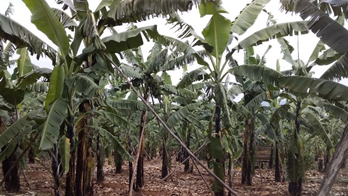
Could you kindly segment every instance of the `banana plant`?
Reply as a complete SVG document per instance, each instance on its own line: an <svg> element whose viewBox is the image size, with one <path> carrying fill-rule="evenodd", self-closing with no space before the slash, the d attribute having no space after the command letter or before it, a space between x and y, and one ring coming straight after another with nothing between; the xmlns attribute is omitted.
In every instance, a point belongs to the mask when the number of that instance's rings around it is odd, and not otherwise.
<svg viewBox="0 0 348 196"><path fill-rule="evenodd" d="M26 103L31 93L27 91L30 89L27 87L35 83L42 76L48 78L50 75L51 70L47 69L37 69L37 66L33 65L31 62L26 48L14 50L14 44L10 42L6 43L0 42L3 48L1 56L1 61L4 68L0 70L1 80L0 87L1 91L0 95L3 100L2 112L7 111L11 119L10 125L14 124L34 108L27 110L25 108ZM21 129L15 130L17 129L8 130L13 126L9 126L0 136L3 141L1 147L3 149L1 153L1 160L5 165L13 160L14 164L14 168L4 167L4 176L9 176L5 178L5 186L8 191L15 192L19 191L20 186L19 183L18 168L19 170L18 159L22 158L17 156L18 148L21 148L22 144L26 138L24 134L19 134ZM24 120L22 123L23 128L29 126L34 126L33 121L31 120ZM12 75L7 71L7 67L14 64L17 66ZM19 58L15 60L11 59L15 51L19 56ZM11 143L7 142L12 138L16 138ZM36 72L36 76L32 73ZM29 76L33 76L29 80ZM30 148L22 150L26 151Z"/></svg>

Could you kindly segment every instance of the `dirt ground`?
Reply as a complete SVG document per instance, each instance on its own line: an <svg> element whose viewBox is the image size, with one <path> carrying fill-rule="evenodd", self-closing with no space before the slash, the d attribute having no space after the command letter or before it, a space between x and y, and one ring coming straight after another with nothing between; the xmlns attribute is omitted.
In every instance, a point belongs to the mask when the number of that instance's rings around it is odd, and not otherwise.
<svg viewBox="0 0 348 196"><path fill-rule="evenodd" d="M176 172L169 178L165 181L160 180L161 172L161 163L159 159L149 161L145 161L145 185L140 192L134 192L134 195L159 196L157 195L170 196L196 196L211 195L210 188L203 181L196 168L194 168L193 173L184 173L183 165L180 165L178 162L172 161L172 171L177 168ZM233 185L232 189L238 192L240 196L258 195L256 196L277 195L289 195L287 192L287 182L274 182L274 171L267 169L257 169L253 178L253 186L247 186L241 185L241 173L240 168L234 168ZM50 173L40 164L37 163L33 164L29 164L27 169L20 172L21 176L21 192L14 194L6 193L3 187L0 188L0 196L5 195L43 196L48 195L53 195L53 181ZM105 175L105 179L103 183L97 184L94 180L94 195L112 196L113 195L128 195L128 162L123 165L121 174L116 174L114 165L110 165L106 162L104 167ZM303 185L302 195L315 195L320 185L323 174L314 170L306 172L306 180ZM348 169L345 168L340 171L330 195L339 196L348 195ZM210 187L213 178L199 166L199 168ZM64 195L65 178L62 180L61 195ZM45 160L44 165L49 168L50 162ZM4 178L1 172L0 179Z"/></svg>

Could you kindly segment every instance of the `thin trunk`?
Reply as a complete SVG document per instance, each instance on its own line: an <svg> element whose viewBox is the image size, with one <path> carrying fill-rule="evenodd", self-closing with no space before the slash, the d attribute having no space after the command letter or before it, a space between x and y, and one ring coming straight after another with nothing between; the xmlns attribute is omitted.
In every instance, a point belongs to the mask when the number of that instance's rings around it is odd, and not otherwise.
<svg viewBox="0 0 348 196"><path fill-rule="evenodd" d="M92 139L93 135L92 137L93 131L90 129L88 129L89 134L87 146L88 146L87 157L86 173L85 180L86 191L86 195L93 195L93 176L95 165L94 159L93 156Z"/></svg>
<svg viewBox="0 0 348 196"><path fill-rule="evenodd" d="M233 187L233 160L231 156L232 155L229 155L229 159L227 160L229 160L229 164L228 168L229 182L228 180L229 184L229 185L232 189ZM228 192L228 196L232 196L232 193L230 192Z"/></svg>
<svg viewBox="0 0 348 196"><path fill-rule="evenodd" d="M166 146L166 140L167 140L166 136L163 137L162 146L163 151L162 156L162 165L161 178L165 178L168 174L168 154ZM165 132L164 134L166 134Z"/></svg>
<svg viewBox="0 0 348 196"><path fill-rule="evenodd" d="M147 114L147 111L143 111L141 117L140 129L139 134L140 139L139 141L140 149L138 162L137 167L136 179L136 183L135 186L137 191L144 186L144 149L145 133L144 135L145 130ZM144 134L142 138L141 137L142 133Z"/></svg>
<svg viewBox="0 0 348 196"><path fill-rule="evenodd" d="M58 151L57 144L54 144L53 148L52 149L52 155L53 153L52 160L52 170L54 182L54 194L55 196L59 196L60 194L59 190L60 184L60 175L59 160L59 155Z"/></svg>
<svg viewBox="0 0 348 196"><path fill-rule="evenodd" d="M74 135L74 130L73 126L74 122L74 118L73 115L69 114L68 118L67 116L69 122L67 125L67 138L69 139L70 143L70 153L71 155L69 163L69 170L67 174L66 175L66 184L65 195L75 195L75 189L76 185L75 180L75 159L76 155L75 150L72 150L75 148Z"/></svg>
<svg viewBox="0 0 348 196"><path fill-rule="evenodd" d="M116 170L115 172L117 173L121 173L122 171L122 167L123 161L121 155L117 152L115 150L114 155L114 159Z"/></svg>
<svg viewBox="0 0 348 196"><path fill-rule="evenodd" d="M216 158L215 161L216 165L214 165L214 172L222 181L226 181L225 180L224 163L223 152L222 152L220 157ZM216 138L220 140L221 140L221 108L217 105L216 104L215 111L215 128ZM213 186L213 188L215 196L224 196L225 194L225 192L223 186L215 180Z"/></svg>
<svg viewBox="0 0 348 196"><path fill-rule="evenodd" d="M249 145L249 157L250 157L248 161L248 166L247 183L248 185L252 185L252 175L254 174L255 158L255 134L254 127L255 127L254 123L255 119L254 116L254 109L252 109L252 115L250 123L249 132L250 132Z"/></svg>
<svg viewBox="0 0 348 196"><path fill-rule="evenodd" d="M344 131L341 137L339 142L336 146L329 165L327 169L323 180L322 181L317 195L320 196L324 196L329 195L331 189L338 173L344 160L346 154L348 150L348 123L347 123L344 129Z"/></svg>
<svg viewBox="0 0 348 196"><path fill-rule="evenodd" d="M279 153L279 145L278 141L276 141L275 146L275 181L277 182L281 182L281 163Z"/></svg>
<svg viewBox="0 0 348 196"><path fill-rule="evenodd" d="M189 127L188 126L186 140L186 144L188 149L190 148L190 144L191 132L191 128ZM190 168L190 164L189 160L191 159L187 159L184 163L185 167L184 168L184 172L189 172ZM189 157L188 153L185 149L185 159Z"/></svg>
<svg viewBox="0 0 348 196"><path fill-rule="evenodd" d="M28 161L30 164L34 164L35 162L35 152L33 147L32 146L29 150L28 155ZM33 134L30 134L30 141L33 142L32 139L33 141Z"/></svg>
<svg viewBox="0 0 348 196"><path fill-rule="evenodd" d="M327 146L326 150L325 159L324 168L324 172L326 172L326 170L328 167L328 165L330 161L330 150Z"/></svg>
<svg viewBox="0 0 348 196"><path fill-rule="evenodd" d="M129 192L131 192L131 190L135 189L135 187L133 183L133 188L131 189L133 173L134 173L133 166L133 162L129 161L128 163L129 171ZM131 156L133 154L131 148L131 143L130 136L128 133L128 151ZM116 151L115 154L117 153Z"/></svg>
<svg viewBox="0 0 348 196"><path fill-rule="evenodd" d="M251 170L251 166L250 162L251 162L250 150L251 146L249 144L248 146L248 141L252 141L251 140L251 139L249 140L249 136L251 131L251 127L249 121L249 119L245 119L245 124L244 139L243 152L242 171L242 184L251 185L251 175L252 171Z"/></svg>
<svg viewBox="0 0 348 196"><path fill-rule="evenodd" d="M97 183L101 183L104 179L104 174L103 167L104 161L102 156L102 152L100 151L102 151L100 147L100 136L98 132L97 137L97 145L96 143L97 147Z"/></svg>
<svg viewBox="0 0 348 196"><path fill-rule="evenodd" d="M273 168L273 161L274 151L274 147L272 143L271 147L271 151L270 155L268 168L271 169Z"/></svg>

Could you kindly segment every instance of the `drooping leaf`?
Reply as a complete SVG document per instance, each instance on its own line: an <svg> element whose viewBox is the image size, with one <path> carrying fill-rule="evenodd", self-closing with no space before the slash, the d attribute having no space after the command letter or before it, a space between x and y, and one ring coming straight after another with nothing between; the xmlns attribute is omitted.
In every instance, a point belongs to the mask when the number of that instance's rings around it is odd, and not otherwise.
<svg viewBox="0 0 348 196"><path fill-rule="evenodd" d="M58 137L60 129L61 124L66 116L68 114L66 113L67 107L67 102L59 98L53 102L49 110L46 121L44 123L39 129L40 134L39 139L39 149L44 150L46 150L52 148L54 144L58 142Z"/></svg>
<svg viewBox="0 0 348 196"><path fill-rule="evenodd" d="M31 121L32 121L30 117L34 114L37 114L38 111L34 110L35 111L32 111L15 121L11 126L7 127L7 129L1 134L0 135L0 148L4 147L7 144L20 135L22 129L28 126ZM28 135L27 134L23 135L20 136L24 137ZM22 139L21 137L20 139Z"/></svg>
<svg viewBox="0 0 348 196"><path fill-rule="evenodd" d="M115 136L105 129L101 127L92 127L98 130L101 135L105 138L114 146L114 150L118 152L125 160L132 161L132 157L124 147Z"/></svg>
<svg viewBox="0 0 348 196"><path fill-rule="evenodd" d="M43 41L33 33L20 24L9 18L1 14L0 15L0 37L6 40L10 41L19 48L27 47L29 51L29 52L37 54L37 58L38 60L40 56L45 55L49 57L52 61L54 65L55 64L57 55L57 51L51 47L46 43Z"/></svg>
<svg viewBox="0 0 348 196"><path fill-rule="evenodd" d="M97 29L97 26L94 14L93 13L89 13L87 16L87 17L82 23L82 27L77 29L81 31L80 32L84 37L88 37L90 40L90 41L94 48L98 50L102 50L106 49L106 47L99 37L99 33Z"/></svg>
<svg viewBox="0 0 348 196"><path fill-rule="evenodd" d="M233 48L232 53L236 50L243 49L245 49L251 46L254 46L259 45L266 41L269 41L270 39L279 38L287 36L291 36L294 34L298 34L300 31L302 35L303 34L308 32L307 22L305 21L297 21L295 22L281 23L270 26L255 32L251 35L239 42L238 45Z"/></svg>
<svg viewBox="0 0 348 196"><path fill-rule="evenodd" d="M282 38L278 38L278 41L281 46L281 51L283 54L283 59L288 62L293 66L297 65L296 64L293 58L292 57L291 53L292 53L294 49L289 43L286 39Z"/></svg>
<svg viewBox="0 0 348 196"><path fill-rule="evenodd" d="M263 9L266 4L270 2L270 0L253 0L251 3L246 6L233 22L232 24L231 31L239 35L244 34L255 22L258 16Z"/></svg>
<svg viewBox="0 0 348 196"><path fill-rule="evenodd" d="M64 10L69 7L71 10L76 11L76 10L72 1L70 0L56 0L57 4L59 4L63 3L64 4L63 7Z"/></svg>
<svg viewBox="0 0 348 196"><path fill-rule="evenodd" d="M320 40L317 44L308 60L307 65L311 62L315 60L319 57L319 53L325 49L324 43Z"/></svg>
<svg viewBox="0 0 348 196"><path fill-rule="evenodd" d="M198 107L202 104L200 103L194 103L190 104L181 108L177 111L170 115L166 123L170 128L174 128L178 123L182 122L186 117L187 116L191 115L193 111L198 109Z"/></svg>
<svg viewBox="0 0 348 196"><path fill-rule="evenodd" d="M4 99L6 101L14 106L16 106L22 102L24 98L25 94L25 91L20 89L6 88L4 88L0 87L0 94Z"/></svg>
<svg viewBox="0 0 348 196"><path fill-rule="evenodd" d="M145 72L146 73L150 74L153 73L158 73L156 72L160 71L161 67L164 63L166 59L168 51L169 50L165 49L156 54L156 56L149 60L150 62Z"/></svg>
<svg viewBox="0 0 348 196"><path fill-rule="evenodd" d="M91 97L96 93L99 88L99 87L92 79L92 78L86 75L82 74L77 74L77 75L67 80L67 85L72 88L76 91L84 95L84 96Z"/></svg>
<svg viewBox="0 0 348 196"><path fill-rule="evenodd" d="M136 128L133 123L134 122L131 122L120 115L113 112L102 111L98 111L100 112L96 112L102 116L102 118L107 119L110 124L119 126L128 128L129 129L135 130Z"/></svg>
<svg viewBox="0 0 348 196"><path fill-rule="evenodd" d="M288 89L293 92L298 93L305 94L303 95L310 94L314 94L318 95L318 96L328 100L338 100L336 101L344 100L348 100L348 96L347 95L348 91L348 87L342 84L322 79L312 78L300 76L289 76L287 77L283 77L279 78L279 82L280 86Z"/></svg>
<svg viewBox="0 0 348 196"><path fill-rule="evenodd" d="M134 1L127 0L119 2L117 1L111 5L108 13L108 17L113 20L108 22L109 24L114 25L118 24L119 25L123 23L138 22L146 20L152 16L167 15L171 14L175 12L184 11L188 11L192 9L193 5L196 5L198 1L196 0L179 0L175 1L161 0L153 0L149 1L137 0Z"/></svg>
<svg viewBox="0 0 348 196"><path fill-rule="evenodd" d="M321 3L328 3L334 6L335 7L337 7L347 4L348 2L347 0L320 0Z"/></svg>
<svg viewBox="0 0 348 196"><path fill-rule="evenodd" d="M304 20L309 19L308 27L310 28L312 32L316 34L323 42L332 48L336 51L340 53L344 53L348 52L348 44L344 40L348 40L348 30L346 29L334 20L330 18L330 16L318 9L318 7L314 5L309 1L305 0L300 0L296 2L295 11L296 13L300 13L300 17Z"/></svg>
<svg viewBox="0 0 348 196"><path fill-rule="evenodd" d="M73 31L77 26L76 22L67 14L64 12L58 9L52 8L53 11L57 17L60 23L62 23L63 27L66 28L67 28Z"/></svg>
<svg viewBox="0 0 348 196"><path fill-rule="evenodd" d="M342 109L339 107L335 105L327 103L323 103L325 104L319 104L319 106L324 107L327 112L334 116L335 116L335 118L339 119L345 122L348 122L348 112L347 112L343 109Z"/></svg>
<svg viewBox="0 0 348 196"><path fill-rule="evenodd" d="M274 130L277 130L279 127L279 122L284 118L286 113L287 113L290 108L291 107L287 104L283 104L285 105L282 105L275 110L272 115L270 119L270 124Z"/></svg>
<svg viewBox="0 0 348 196"><path fill-rule="evenodd" d="M61 51L63 58L65 58L69 51L69 41L66 33L63 26L59 21L52 9L49 6L46 1L42 0L23 0L23 1L32 13L32 15L31 20L33 24L35 24L37 28L45 34L52 42L58 46L60 51Z"/></svg>
<svg viewBox="0 0 348 196"><path fill-rule="evenodd" d="M278 79L283 76L282 74L270 68L264 66L246 65L241 65L243 66L238 66L230 69L229 72L240 76L245 76L251 79L251 80L260 81L264 82L266 84L270 84L276 86L278 86Z"/></svg>
<svg viewBox="0 0 348 196"><path fill-rule="evenodd" d="M202 130L204 130L208 127L204 126L204 125L200 120L199 122L199 118L198 120L194 115L188 115L190 116L186 116L185 119L191 124L195 126L199 129Z"/></svg>
<svg viewBox="0 0 348 196"><path fill-rule="evenodd" d="M117 109L126 109L132 112L137 111L146 111L147 109L147 108L143 102L134 100L115 100L117 101L111 100L109 100L107 101L110 106Z"/></svg>
<svg viewBox="0 0 348 196"><path fill-rule="evenodd" d="M343 56L340 54L332 49L333 48L330 48L326 50L319 56L318 57L313 64L316 65L328 65L336 61Z"/></svg>
<svg viewBox="0 0 348 196"><path fill-rule="evenodd" d="M137 69L134 67L124 64L123 63L120 67L123 72L127 77L132 78L142 78L142 76L138 69Z"/></svg>
<svg viewBox="0 0 348 196"><path fill-rule="evenodd" d="M114 3L116 5L122 0L114 0L116 1L112 0L102 0L99 4L95 11L95 12L100 10L105 7L108 6L112 5Z"/></svg>
<svg viewBox="0 0 348 196"><path fill-rule="evenodd" d="M161 77L163 79L164 83L168 85L172 85L172 83L171 76L165 71L163 71Z"/></svg>
<svg viewBox="0 0 348 196"><path fill-rule="evenodd" d="M211 137L209 137L210 143L210 152L213 159L220 158L222 157L222 151L223 153L222 146L220 140L214 137L209 136Z"/></svg>
<svg viewBox="0 0 348 196"><path fill-rule="evenodd" d="M268 92L263 92L254 97L251 101L248 102L245 106L246 109L250 110L256 106L260 105L262 101L269 100L267 99L272 99L277 97L281 94L280 93L279 91L266 91Z"/></svg>
<svg viewBox="0 0 348 196"><path fill-rule="evenodd" d="M322 79L338 81L338 83L341 79L346 78L348 77L348 53L346 53L340 57L335 63L330 66L330 68L325 71L320 78Z"/></svg>
<svg viewBox="0 0 348 196"><path fill-rule="evenodd" d="M33 131L30 126L29 121L28 123L25 127L21 127L21 129L19 129L17 135L8 143L7 144L5 149L1 151L0 156L0 161L2 162L3 160L11 155L17 147L18 144Z"/></svg>
<svg viewBox="0 0 348 196"><path fill-rule="evenodd" d="M136 48L142 45L143 44L142 33L146 37L148 36L152 38L156 38L160 35L157 31L157 27L155 26L147 26L149 27L144 27L138 28L124 32L119 33L115 33L102 39L102 42L105 44L106 48L104 51L110 53L118 53L124 51L128 49ZM95 47L91 46L83 50L86 54L95 50Z"/></svg>
<svg viewBox="0 0 348 196"><path fill-rule="evenodd" d="M330 139L330 138L326 132L320 121L313 113L308 110L304 110L306 111L302 112L303 119L309 124L311 128L307 130L312 134L320 136L320 138L324 141L328 148L332 148L333 146L332 142Z"/></svg>
<svg viewBox="0 0 348 196"><path fill-rule="evenodd" d="M41 77L50 78L52 71L51 69L45 68L38 68L40 69L36 69L30 72L25 74L20 78L19 77L18 85L17 83L18 88L23 89L24 89L30 85L33 84L38 81Z"/></svg>
<svg viewBox="0 0 348 196"><path fill-rule="evenodd" d="M201 68L196 69L184 75L183 77L177 85L178 88L183 88L187 86L192 84L193 82L203 80L207 80L211 76Z"/></svg>

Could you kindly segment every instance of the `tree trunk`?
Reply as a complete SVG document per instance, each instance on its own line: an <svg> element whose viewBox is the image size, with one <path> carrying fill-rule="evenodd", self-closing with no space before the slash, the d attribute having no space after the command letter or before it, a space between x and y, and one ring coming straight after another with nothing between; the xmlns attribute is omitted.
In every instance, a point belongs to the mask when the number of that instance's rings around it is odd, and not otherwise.
<svg viewBox="0 0 348 196"><path fill-rule="evenodd" d="M279 154L279 145L278 141L276 141L275 146L275 181L277 182L281 182L281 162Z"/></svg>
<svg viewBox="0 0 348 196"><path fill-rule="evenodd" d="M88 144L87 144L89 148L88 147L87 164L87 168L85 184L86 184L86 195L93 195L93 176L95 165L93 156L92 141L92 132L93 131L89 130L89 139Z"/></svg>
<svg viewBox="0 0 348 196"><path fill-rule="evenodd" d="M122 171L122 167L123 161L121 155L117 152L115 150L114 155L114 160L116 169L116 173L121 173Z"/></svg>
<svg viewBox="0 0 348 196"><path fill-rule="evenodd" d="M74 118L73 115L69 114L68 118L67 116L69 122L67 125L67 138L69 139L70 143L70 152L71 156L69 162L69 171L66 175L66 186L65 195L75 195L75 190L76 186L75 179L75 160L76 154L74 149L73 151L75 145L74 138L74 130L73 126L74 122Z"/></svg>
<svg viewBox="0 0 348 196"><path fill-rule="evenodd" d="M91 149L90 148L90 140L88 136L88 131L90 130L86 127L88 122L87 122L89 117L84 114L90 110L90 106L89 101L85 100L79 105L80 118L82 118L78 125L77 129L79 141L77 152L76 178L76 196L83 196L88 194L87 190L89 185L89 175L90 169L89 165L91 160L90 153ZM93 157L92 160L93 162Z"/></svg>
<svg viewBox="0 0 348 196"><path fill-rule="evenodd" d="M96 143L97 147L97 183L101 183L104 179L104 172L103 170L104 160L102 156L105 154L102 153L102 149L100 147L100 136L98 132L97 137L97 145Z"/></svg>
<svg viewBox="0 0 348 196"><path fill-rule="evenodd" d="M166 136L163 137L162 147L163 151L162 156L162 165L161 178L165 178L168 174L168 154L166 146ZM166 133L163 134L166 135Z"/></svg>
<svg viewBox="0 0 348 196"><path fill-rule="evenodd" d="M140 149L139 158L137 166L136 180L136 184L135 185L136 189L134 190L138 191L141 187L142 188L144 184L144 150L145 132L143 138L140 142L139 140ZM141 135L141 133L145 131L146 121L147 115L147 111L143 111L141 116L140 129L139 134L139 138ZM146 99L147 101L147 97L148 97L147 95Z"/></svg>
<svg viewBox="0 0 348 196"><path fill-rule="evenodd" d="M254 115L254 109L252 109L252 115L250 123L250 127L249 132L250 132L249 149L249 160L248 171L249 172L247 175L250 181L250 185L252 185L252 175L254 175L255 157L255 130L254 120L255 122Z"/></svg>
<svg viewBox="0 0 348 196"><path fill-rule="evenodd" d="M249 135L251 136L251 124L249 123L249 119L245 119L245 124L244 139L243 152L242 171L242 184L251 185L252 185L252 175L251 160L251 156L250 152L252 152L252 149L250 149L251 147L249 142L249 146L248 144L249 141L251 142L252 140L250 137L250 141L249 139Z"/></svg>
<svg viewBox="0 0 348 196"><path fill-rule="evenodd" d="M329 165L327 169L323 180L322 181L317 195L320 196L324 196L329 195L329 193L332 187L338 173L344 160L345 154L347 153L348 149L348 123L347 123L344 129L344 131L340 140L336 147Z"/></svg>
<svg viewBox="0 0 348 196"><path fill-rule="evenodd" d="M190 147L190 141L191 133L191 129L192 128L188 127L187 132L186 141L186 145L189 150ZM185 167L184 168L184 172L186 172L186 173L190 171L190 164L189 160L191 159L187 159L184 163ZM188 158L189 156L187 151L185 151L185 156L184 156L185 158L184 159Z"/></svg>
<svg viewBox="0 0 348 196"><path fill-rule="evenodd" d="M18 170L19 172L19 167L18 162L15 166L11 171L9 171L12 166L16 161L16 149L18 148L15 148L14 152L2 162L2 164L3 176L4 176L9 172L11 173L4 179L5 181L5 188L7 192L13 193L21 191L20 190L20 180ZM7 147L5 146L1 149L3 150Z"/></svg>
<svg viewBox="0 0 348 196"><path fill-rule="evenodd" d="M231 156L232 155L229 155L229 159L228 159L229 161L228 172L229 178L229 182L228 180L229 184L229 187L232 188L234 187L232 187L233 185L233 160ZM230 192L228 192L228 196L232 196L232 193Z"/></svg>
<svg viewBox="0 0 348 196"><path fill-rule="evenodd" d="M288 190L290 194L294 196L301 195L302 189L302 176L298 176L297 179L297 181L290 181L288 185ZM300 134L300 125L299 121L300 115L301 105L301 101L297 101L296 107L295 126L295 130L297 133L298 134L294 134L294 137L298 137ZM297 161L296 160L297 167L301 167L301 165L299 165L299 162L301 154L299 153L295 153L294 156L295 156ZM297 140L298 140L298 138L294 138ZM301 151L301 149L297 149L300 151ZM297 175L302 175L298 173ZM292 156L294 155L290 155L288 156ZM300 148L300 146L297 147Z"/></svg>
<svg viewBox="0 0 348 196"><path fill-rule="evenodd" d="M326 170L328 167L328 165L330 161L330 150L327 146L326 150L325 159L324 168L324 172L326 172Z"/></svg>
<svg viewBox="0 0 348 196"><path fill-rule="evenodd" d="M28 161L30 164L34 164L35 162L35 152L33 147L30 147L28 154ZM33 134L30 134L30 141L33 142L32 139L33 141Z"/></svg>
<svg viewBox="0 0 348 196"><path fill-rule="evenodd" d="M271 151L270 155L268 168L271 169L273 168L273 161L274 151L274 147L272 143L271 147Z"/></svg>
<svg viewBox="0 0 348 196"><path fill-rule="evenodd" d="M131 189L131 183L134 170L133 169L133 164L130 160L128 163L129 171L129 192ZM132 156L131 144L130 136L128 134L128 151L131 156ZM134 183L132 188L135 189L135 186ZM116 151L115 154L117 153Z"/></svg>
<svg viewBox="0 0 348 196"><path fill-rule="evenodd" d="M59 196L60 194L59 190L60 182L60 175L59 160L59 155L58 151L57 144L54 144L53 148L52 149L52 155L53 153L52 160L52 170L54 182L54 194L55 196Z"/></svg>
<svg viewBox="0 0 348 196"><path fill-rule="evenodd" d="M289 182L289 188L288 186L289 193L293 196L297 196L301 195L302 189L302 179L300 179L296 182Z"/></svg>
<svg viewBox="0 0 348 196"><path fill-rule="evenodd" d="M214 167L214 173L223 181L225 181L224 161L223 154L225 153L221 152L221 156L215 159L216 166L215 164ZM221 108L217 105L216 104L215 111L215 128L216 138L221 141ZM213 189L215 196L224 196L225 194L224 188L218 181L214 180Z"/></svg>

